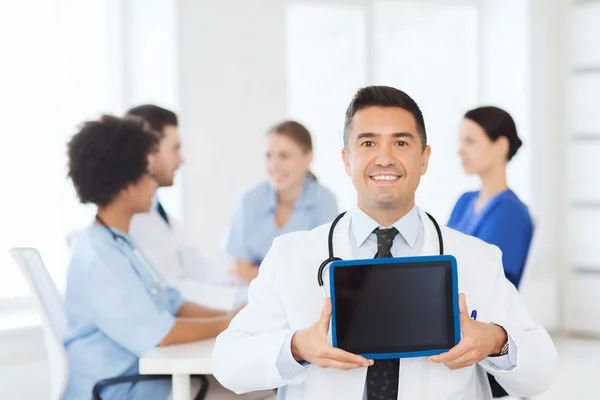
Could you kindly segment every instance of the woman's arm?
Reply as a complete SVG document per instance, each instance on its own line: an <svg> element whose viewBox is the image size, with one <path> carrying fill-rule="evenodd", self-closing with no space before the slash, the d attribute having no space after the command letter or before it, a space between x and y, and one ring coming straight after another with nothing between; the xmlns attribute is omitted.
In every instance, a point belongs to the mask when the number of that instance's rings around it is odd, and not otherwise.
<svg viewBox="0 0 600 400"><path fill-rule="evenodd" d="M227 328L232 318L238 313L241 308L237 308L232 312L227 312L208 308L189 302L185 302L181 307L176 316L175 324L170 331L162 340L158 346L162 346L183 343L211 338L217 336Z"/></svg>
<svg viewBox="0 0 600 400"><path fill-rule="evenodd" d="M246 219L246 205L247 201L244 196L238 204L226 237L224 250L233 258L233 269L232 274L237 276L249 284L258 274L258 266L248 260L254 259L253 254L248 245L248 237L255 233L249 231Z"/></svg>
<svg viewBox="0 0 600 400"><path fill-rule="evenodd" d="M259 269L258 266L253 263L252 262L240 259L235 259L234 263L235 267L235 271L238 276L246 282L249 283L257 277Z"/></svg>
<svg viewBox="0 0 600 400"><path fill-rule="evenodd" d="M182 318L203 318L220 317L225 316L229 313L222 310L218 310L202 306L195 303L189 302L185 302L181 307L175 317Z"/></svg>
<svg viewBox="0 0 600 400"><path fill-rule="evenodd" d="M168 334L160 341L159 346L163 346L191 342L215 337L225 330L228 327L231 320L231 315L226 316L216 317L203 320L196 320L185 318L176 318L174 325Z"/></svg>

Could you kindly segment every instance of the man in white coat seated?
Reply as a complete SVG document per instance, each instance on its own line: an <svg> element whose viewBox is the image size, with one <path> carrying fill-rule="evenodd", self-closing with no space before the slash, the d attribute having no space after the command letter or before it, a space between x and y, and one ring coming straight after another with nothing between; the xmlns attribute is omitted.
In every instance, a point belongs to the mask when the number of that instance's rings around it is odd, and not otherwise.
<svg viewBox="0 0 600 400"><path fill-rule="evenodd" d="M157 196L155 195L150 213L136 214L132 220L129 233L140 245L146 257L148 257L168 284L180 290L185 298L215 308L226 308L229 303L233 304L234 298L218 299L209 299L206 293L197 293L201 290L207 290L215 277L214 271L209 264L205 261L186 235L182 224L164 209ZM173 185L176 172L183 162L178 131L178 119L175 113L155 105L148 104L131 108L126 116L144 119L159 136L159 148L153 159L153 173L160 187L169 187ZM222 387L212 376L208 376L209 386L208 399L219 400L244 399L272 399L273 391L254 393L240 397ZM233 288L218 290L210 290L211 294L229 293Z"/></svg>
<svg viewBox="0 0 600 400"><path fill-rule="evenodd" d="M316 278L319 266L328 256L328 224L309 231L288 234L276 239L261 266L259 276L250 286L248 304L233 320L227 330L218 337L213 356L214 376L226 387L238 393L279 387L279 397L291 400L397 400L471 400L485 398L478 376L488 371L513 396L531 396L544 392L552 381L556 364L556 350L547 332L530 318L515 288L504 276L499 248L447 228L442 228L446 254L455 255L458 265L461 341L448 352L435 356L397 360L372 361L331 346L330 324L331 306L329 299L324 300ZM402 91L388 87L377 86L360 89L347 108L342 155L347 174L351 177L357 192L357 205L340 220L334 232L334 255L346 260L379 257L382 251L393 257L439 254L438 237L433 223L415 204L415 193L422 175L426 174L430 153L422 114L415 101ZM478 310L478 320L469 319L467 308ZM378 240L392 232L392 240Z"/></svg>
<svg viewBox="0 0 600 400"><path fill-rule="evenodd" d="M187 281L204 282L210 279L211 273L211 266L202 258L197 249L185 233L183 225L172 215L168 214L157 196L155 195L150 213L135 214L131 224L131 234L165 279L171 285L181 290L186 288L181 285ZM173 111L151 104L147 104L131 108L126 115L143 118L160 137L158 152L154 158L154 176L160 187L173 187L176 172L184 162L181 150L181 144L178 131L178 117Z"/></svg>

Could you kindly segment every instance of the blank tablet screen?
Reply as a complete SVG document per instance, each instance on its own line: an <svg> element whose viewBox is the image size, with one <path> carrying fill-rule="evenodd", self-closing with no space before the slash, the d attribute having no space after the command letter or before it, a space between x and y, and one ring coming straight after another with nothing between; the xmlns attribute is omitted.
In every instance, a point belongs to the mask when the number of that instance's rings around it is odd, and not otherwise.
<svg viewBox="0 0 600 400"><path fill-rule="evenodd" d="M333 269L334 298L337 347L356 354L399 353L451 348L455 343L452 279L452 266L450 261L443 261L374 264L374 265L339 266Z"/></svg>

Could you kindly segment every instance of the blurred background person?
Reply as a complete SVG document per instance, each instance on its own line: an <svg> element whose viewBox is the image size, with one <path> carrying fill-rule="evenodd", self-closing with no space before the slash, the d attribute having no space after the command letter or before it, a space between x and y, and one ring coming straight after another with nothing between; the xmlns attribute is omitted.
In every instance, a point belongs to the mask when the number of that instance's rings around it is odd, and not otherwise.
<svg viewBox="0 0 600 400"><path fill-rule="evenodd" d="M68 174L82 203L96 205L97 211L94 223L73 236L71 244L71 257L68 270L65 304L68 322L64 343L69 362L70 372L64 399L91 399L93 386L100 380L138 374L138 359L154 347L187 342L214 337L227 327L233 314L213 310L185 301L177 289L168 286L162 276L140 249L135 239L128 234L133 214L149 211L158 185L152 171L153 156L158 151L158 137L141 119L124 119L104 115L100 120L87 122L68 144ZM102 393L102 399L146 399L167 400L171 386L169 378L152 381L121 384L107 387Z"/></svg>
<svg viewBox="0 0 600 400"><path fill-rule="evenodd" d="M201 256L186 234L183 225L173 216L168 213L162 205L157 194L152 198L152 206L149 213L139 213L134 216L131 223L130 234L138 243L148 257L166 279L168 283L182 289L186 281L191 280L199 282L205 282L211 279L211 269L209 265ZM153 173L159 187L169 187L174 184L175 174L184 161L181 152L181 144L178 132L178 118L174 112L152 104L147 104L131 108L126 115L139 117L146 121L159 136L158 150L154 156Z"/></svg>
<svg viewBox="0 0 600 400"><path fill-rule="evenodd" d="M258 274L258 268L270 247L273 239L282 234L302 230L309 230L333 220L338 213L337 201L331 191L319 184L316 177L310 170L313 154L312 138L308 130L301 124L295 121L284 121L273 127L266 136L266 163L268 180L253 187L243 194L234 213L225 241L225 250L234 260L235 273L244 281L250 283Z"/></svg>
<svg viewBox="0 0 600 400"><path fill-rule="evenodd" d="M518 288L520 282L530 245L533 232L533 223L527 207L508 186L506 170L507 164L515 155L522 144L518 136L515 124L511 116L505 111L496 107L480 107L467 112L462 122L459 135L460 141L459 153L466 173L478 175L481 181L481 190L466 192L459 198L449 219L448 226L469 235L477 237L491 244L497 245L503 253L503 264L506 277Z"/></svg>
<svg viewBox="0 0 600 400"><path fill-rule="evenodd" d="M467 111L461 124L459 136L460 144L459 152L465 173L478 175L481 181L481 190L466 192L458 199L448 222L448 226L469 235L477 237L488 243L498 246L502 252L504 272L507 278L518 288L526 261L533 233L533 223L527 207L508 186L506 168L508 163L515 155L522 144L517 134L515 122L507 112L499 108L488 106ZM508 396L508 394L489 373L488 375L494 398Z"/></svg>

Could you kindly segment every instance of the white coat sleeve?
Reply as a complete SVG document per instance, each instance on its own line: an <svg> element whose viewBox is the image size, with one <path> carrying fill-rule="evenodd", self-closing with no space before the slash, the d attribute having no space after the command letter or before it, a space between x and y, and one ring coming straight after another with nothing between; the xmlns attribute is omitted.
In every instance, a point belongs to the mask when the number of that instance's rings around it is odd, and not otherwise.
<svg viewBox="0 0 600 400"><path fill-rule="evenodd" d="M248 295L248 305L235 316L227 330L218 336L213 354L213 375L226 388L238 394L254 391L272 389L287 385L301 383L307 377L309 368L304 368L291 377L283 378L278 367L282 351L292 351L283 348L290 334L292 333L282 301L279 282L281 272L286 266L284 255L285 251L281 246L279 239L275 239L270 250L261 264L258 277L251 283Z"/></svg>
<svg viewBox="0 0 600 400"><path fill-rule="evenodd" d="M495 376L496 380L511 396L520 397L530 397L545 392L554 378L557 361L557 353L551 338L545 329L534 322L528 313L515 287L505 278L502 268L502 256L499 248L495 247L491 264L494 269L494 285L492 289L493 293L491 301L491 321L503 327L514 343L516 348L516 366L508 370L500 370L489 364L489 358L479 363L486 371Z"/></svg>

